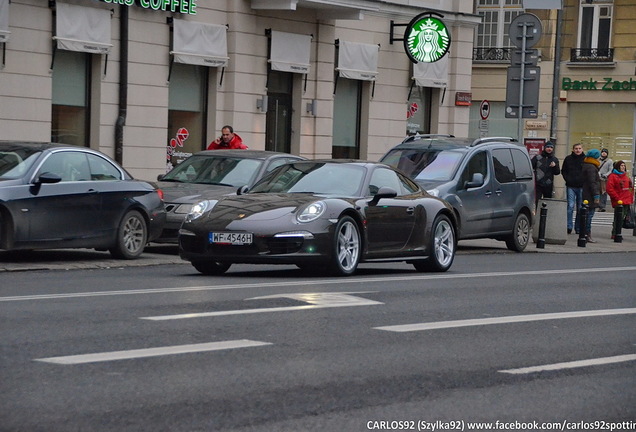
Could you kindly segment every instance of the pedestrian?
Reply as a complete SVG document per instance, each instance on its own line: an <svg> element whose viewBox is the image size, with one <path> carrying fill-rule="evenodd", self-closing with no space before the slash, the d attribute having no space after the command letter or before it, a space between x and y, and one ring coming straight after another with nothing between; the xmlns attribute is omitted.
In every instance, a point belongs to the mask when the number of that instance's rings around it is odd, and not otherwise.
<svg viewBox="0 0 636 432"><path fill-rule="evenodd" d="M607 179L613 169L613 162L609 155L608 149L604 148L601 151L599 174L601 181L601 193L599 207L599 212L606 212L607 197L606 186Z"/></svg>
<svg viewBox="0 0 636 432"><path fill-rule="evenodd" d="M633 225L634 217L631 211L631 206L634 201L634 186L631 178L626 171L626 163L620 160L613 164L613 169L608 177L607 184L607 193L610 198L612 206L615 212L625 209L621 223L625 225L625 221L630 221ZM615 235L615 227L612 228L612 239ZM622 201L623 209L620 208L619 201Z"/></svg>
<svg viewBox="0 0 636 432"><path fill-rule="evenodd" d="M597 242L591 237L591 223L596 209L599 205L601 191L599 171L600 161L600 151L597 149L590 149L587 153L582 166L583 183L582 192L582 196L583 202L588 201L588 207L587 222L585 227L579 227L585 230L586 242L593 243ZM579 207L577 214L580 210Z"/></svg>
<svg viewBox="0 0 636 432"><path fill-rule="evenodd" d="M248 147L244 144L242 139L239 135L234 133L233 127L229 125L226 125L221 128L222 136L210 143L206 150L229 149L247 149Z"/></svg>
<svg viewBox="0 0 636 432"><path fill-rule="evenodd" d="M568 234L572 233L572 228L578 235L579 225L579 214L578 210L582 204L582 189L583 183L582 170L582 166L585 155L581 143L573 144L571 155L566 156L563 162L561 173L565 180L566 187L567 209L567 230ZM575 209L577 210L575 219L573 224L573 216Z"/></svg>
<svg viewBox="0 0 636 432"><path fill-rule="evenodd" d="M554 155L554 144L549 140L544 147L542 153L535 155L531 161L535 176L535 205L538 204L539 199L544 198L550 199L553 197L554 181L554 176L560 174L559 160Z"/></svg>

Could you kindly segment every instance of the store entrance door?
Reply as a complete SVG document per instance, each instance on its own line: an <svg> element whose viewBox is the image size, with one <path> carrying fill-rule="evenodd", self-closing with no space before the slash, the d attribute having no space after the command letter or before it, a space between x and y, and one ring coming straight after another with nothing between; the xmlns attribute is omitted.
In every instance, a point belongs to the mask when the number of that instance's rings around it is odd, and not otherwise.
<svg viewBox="0 0 636 432"><path fill-rule="evenodd" d="M271 71L269 76L268 95L268 104L266 118L266 144L265 149L271 151L290 152L291 148L292 99L292 73L275 71Z"/></svg>

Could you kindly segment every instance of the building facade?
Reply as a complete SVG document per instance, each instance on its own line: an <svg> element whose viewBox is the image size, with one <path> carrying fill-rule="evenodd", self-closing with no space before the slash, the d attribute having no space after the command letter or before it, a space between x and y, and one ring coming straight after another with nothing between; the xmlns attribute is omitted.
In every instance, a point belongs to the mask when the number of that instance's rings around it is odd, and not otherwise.
<svg viewBox="0 0 636 432"><path fill-rule="evenodd" d="M476 0L474 12L483 19L476 32L473 59L472 90L473 102L471 109L469 135L476 136L480 134L512 136L521 138L531 152L538 152L545 141L550 139L556 143L556 155L561 160L570 153L573 144L582 142L584 150L608 148L611 159L626 161L630 172L634 173L634 142L636 123L636 0L559 0L555 1L527 0ZM525 13L535 14L541 21L541 35L531 49L536 49L534 62L538 68L539 83L528 98L535 105L530 117L520 119L505 117L510 107L507 93L508 69L514 61L515 44L510 39L510 23L518 16ZM564 183L559 175L556 193L556 198L564 198ZM484 119L479 109L483 101L488 101L490 114ZM550 7L549 3L563 5L561 9L532 9L532 7Z"/></svg>
<svg viewBox="0 0 636 432"><path fill-rule="evenodd" d="M250 148L285 151L309 157L348 157L376 160L410 133L447 133L465 137L469 133L471 80L474 32L481 21L470 1L293 0L0 0L0 128L2 139L63 142L95 148L115 158L137 178L152 179L217 138L223 125L230 124ZM449 31L451 46L444 59L427 68L415 67L406 54L403 39L407 23L424 12L441 16Z"/></svg>

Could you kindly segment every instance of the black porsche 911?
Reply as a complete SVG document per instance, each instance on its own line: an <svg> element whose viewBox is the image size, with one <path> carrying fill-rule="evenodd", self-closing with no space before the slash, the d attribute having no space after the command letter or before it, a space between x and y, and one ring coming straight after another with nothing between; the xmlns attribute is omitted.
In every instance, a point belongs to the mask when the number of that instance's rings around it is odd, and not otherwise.
<svg viewBox="0 0 636 432"><path fill-rule="evenodd" d="M360 262L405 261L413 264L417 271L446 271L451 267L456 251L456 225L452 209L445 201L427 194L403 174L384 164L362 161L329 160L325 161L302 161L286 164L273 171L250 189L240 188L237 195L202 201L194 205L179 231L179 254L203 274L223 274L233 263L270 264L294 264L303 269L322 269L336 275L352 275Z"/></svg>

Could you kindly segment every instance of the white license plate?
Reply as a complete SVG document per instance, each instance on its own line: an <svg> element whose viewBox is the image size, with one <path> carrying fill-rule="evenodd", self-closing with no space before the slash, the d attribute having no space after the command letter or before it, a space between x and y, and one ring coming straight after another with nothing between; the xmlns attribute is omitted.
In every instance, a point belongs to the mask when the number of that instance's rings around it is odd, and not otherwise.
<svg viewBox="0 0 636 432"><path fill-rule="evenodd" d="M253 233L245 233L223 232L209 232L209 242L217 244L245 245L252 244L253 240Z"/></svg>

